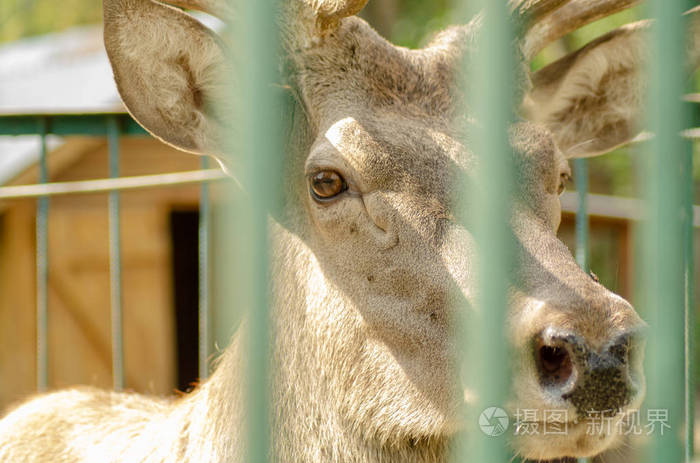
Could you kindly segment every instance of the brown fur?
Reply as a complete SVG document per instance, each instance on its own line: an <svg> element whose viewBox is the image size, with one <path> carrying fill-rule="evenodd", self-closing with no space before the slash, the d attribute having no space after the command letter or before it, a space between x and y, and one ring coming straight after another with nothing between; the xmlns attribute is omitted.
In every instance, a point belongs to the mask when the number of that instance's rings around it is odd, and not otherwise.
<svg viewBox="0 0 700 463"><path fill-rule="evenodd" d="M361 2L288 1L285 5L283 26L289 84L297 94L287 173L288 201L283 218L270 222L273 293L273 340L272 438L275 461L446 461L451 439L459 428L465 392L456 379L454 311L458 301L473 299L474 244L470 232L454 219L452 195L459 175L470 175L477 160L464 143L459 93L454 83L462 58L468 58L480 21L442 31L424 50L410 50L393 46L357 17L341 18L363 6ZM516 351L512 408L568 409L572 418L578 415L572 403L545 395L538 381L531 349L532 338L551 326L576 333L598 351L616 335L635 331L643 324L630 305L583 273L556 235L561 213L557 192L568 166L555 141L564 141L567 147L596 136L598 152L624 141L582 121L600 113L596 94L582 95L570 122L551 119L566 112L559 99L544 113L540 95L572 93L572 72L588 67L586 57L599 51L609 59L595 60L598 79L616 86L616 55L609 56L610 42L640 47L622 32L536 75L528 112L549 126L522 123L510 130L519 173L512 227L517 239L518 278L511 290L507 332ZM170 402L135 395L76 389L37 397L9 414L0 424L0 461L75 461L212 462L243 461L245 404L241 395L246 328L244 323L211 378L191 394ZM217 152L220 127L201 100L216 100L225 67L216 37L184 13L151 0L105 0L105 40L120 91L131 113L154 135L187 151ZM618 435L586 436L584 427L572 425L569 436L522 436L513 442L516 452L533 459L594 455L618 443ZM350 190L331 203L319 204L309 196L307 177L319 169L334 169L346 178ZM637 407L645 389L638 355L631 367L635 391L627 406ZM619 97L628 98L624 91L609 92L608 100ZM632 58L641 54L630 52L629 72L637 72ZM543 8L553 8L563 2L542 2Z"/></svg>

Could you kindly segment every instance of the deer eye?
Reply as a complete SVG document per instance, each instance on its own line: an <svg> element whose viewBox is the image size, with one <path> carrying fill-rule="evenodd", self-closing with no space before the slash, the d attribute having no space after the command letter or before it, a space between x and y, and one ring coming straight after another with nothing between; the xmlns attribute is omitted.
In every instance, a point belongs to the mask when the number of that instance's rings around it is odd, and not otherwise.
<svg viewBox="0 0 700 463"><path fill-rule="evenodd" d="M560 196L564 191L567 183L571 180L571 176L567 173L565 172L560 174L560 180L557 192Z"/></svg>
<svg viewBox="0 0 700 463"><path fill-rule="evenodd" d="M347 185L343 177L338 172L331 170L323 170L312 175L310 179L310 190L313 198L318 201L327 201L337 196L348 189Z"/></svg>

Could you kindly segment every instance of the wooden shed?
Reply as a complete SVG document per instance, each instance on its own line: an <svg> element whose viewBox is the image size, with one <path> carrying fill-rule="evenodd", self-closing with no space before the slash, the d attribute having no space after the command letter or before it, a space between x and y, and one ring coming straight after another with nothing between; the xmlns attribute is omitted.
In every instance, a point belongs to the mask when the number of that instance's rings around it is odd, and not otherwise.
<svg viewBox="0 0 700 463"><path fill-rule="evenodd" d="M176 340L180 321L180 341L186 343L195 362L184 375L191 377L196 370L197 290L197 234L199 189L196 185L123 192L121 198L124 334L126 385L131 389L162 394L172 393L178 384L178 356ZM63 387L77 383L111 387L109 253L107 194L52 197L49 218L49 383L51 387ZM36 343L36 266L35 247L36 199L7 200L0 204L0 340L0 407L35 390ZM67 181L107 177L107 143L100 139L72 139L50 154L50 181ZM121 173L125 176L198 169L199 158L176 151L151 138L124 138L122 142ZM38 169L34 166L13 180L10 184L27 184L36 182Z"/></svg>
<svg viewBox="0 0 700 463"><path fill-rule="evenodd" d="M123 192L121 198L125 375L127 389L158 394L172 394L197 378L197 239L199 185L190 185ZM109 248L107 193L51 197L48 227L49 386L53 388L82 384L111 387ZM0 47L4 69L0 73L0 113L124 111L116 92L101 41L101 28L93 26ZM35 232L37 203L35 199L0 200L0 409L36 391L36 245ZM107 178L108 174L107 140L97 137L50 139L48 161L50 182ZM149 136L121 138L120 175L127 176L197 170L201 158L174 150ZM30 184L38 181L38 137L0 137L0 186Z"/></svg>

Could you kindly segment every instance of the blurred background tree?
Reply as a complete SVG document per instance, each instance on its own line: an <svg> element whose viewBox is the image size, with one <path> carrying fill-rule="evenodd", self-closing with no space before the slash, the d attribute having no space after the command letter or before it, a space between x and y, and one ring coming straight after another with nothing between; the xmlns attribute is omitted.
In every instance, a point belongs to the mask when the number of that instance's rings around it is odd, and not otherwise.
<svg viewBox="0 0 700 463"><path fill-rule="evenodd" d="M102 1L96 0L0 0L0 43L11 41L26 37L60 31L76 25L95 23L101 22Z"/></svg>

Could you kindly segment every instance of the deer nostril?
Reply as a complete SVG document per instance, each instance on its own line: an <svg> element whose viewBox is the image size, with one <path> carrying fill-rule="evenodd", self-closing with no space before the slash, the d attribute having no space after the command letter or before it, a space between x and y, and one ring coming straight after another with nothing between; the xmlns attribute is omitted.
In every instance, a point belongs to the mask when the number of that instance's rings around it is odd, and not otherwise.
<svg viewBox="0 0 700 463"><path fill-rule="evenodd" d="M532 344L536 370L540 385L547 394L553 394L573 405L581 416L585 416L592 411L603 412L613 415L619 410L628 405L637 392L641 373L634 370L640 359L634 359L634 354L639 348L638 333L629 332L619 335L596 349L592 349L580 336L570 332L565 332L549 327L536 336Z"/></svg>
<svg viewBox="0 0 700 463"><path fill-rule="evenodd" d="M573 372L573 366L570 354L564 346L539 345L536 353L537 363L541 381L546 385L564 385L569 379Z"/></svg>
<svg viewBox="0 0 700 463"><path fill-rule="evenodd" d="M540 350L540 355L541 357L543 370L548 373L555 373L561 368L568 355L564 350L558 347L543 346Z"/></svg>

